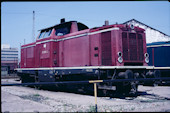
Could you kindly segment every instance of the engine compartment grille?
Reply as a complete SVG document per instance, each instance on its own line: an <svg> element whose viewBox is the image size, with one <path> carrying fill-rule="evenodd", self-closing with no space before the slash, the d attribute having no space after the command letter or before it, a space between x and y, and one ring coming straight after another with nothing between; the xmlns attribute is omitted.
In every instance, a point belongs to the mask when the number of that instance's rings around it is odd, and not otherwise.
<svg viewBox="0 0 170 113"><path fill-rule="evenodd" d="M137 45L136 34L132 33L129 33L129 48L130 60L137 60Z"/></svg>
<svg viewBox="0 0 170 113"><path fill-rule="evenodd" d="M101 45L102 55L101 53L102 57L102 65L112 65L112 61L111 50L111 32L109 31L110 32L105 32L101 34Z"/></svg>
<svg viewBox="0 0 170 113"><path fill-rule="evenodd" d="M123 57L124 61L143 61L143 38L141 34L131 33L123 32L122 35L122 43L123 53Z"/></svg>

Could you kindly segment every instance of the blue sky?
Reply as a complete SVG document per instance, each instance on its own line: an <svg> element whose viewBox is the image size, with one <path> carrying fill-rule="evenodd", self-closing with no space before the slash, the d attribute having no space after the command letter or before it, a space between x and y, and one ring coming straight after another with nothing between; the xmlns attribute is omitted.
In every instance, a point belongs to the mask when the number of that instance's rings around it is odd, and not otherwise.
<svg viewBox="0 0 170 113"><path fill-rule="evenodd" d="M24 43L24 38L26 44L32 42L32 37L33 13L31 12L35 11L35 34L36 38L38 34L38 30L44 28L52 26L60 23L60 18L64 18L68 21L75 20L83 23L89 27L89 28L102 26L105 20L109 20L109 24L122 23L134 18L135 19L165 33L165 34L170 35L170 3L167 1L110 1L92 1L94 2L86 1L72 1L70 2L1 2L1 44L9 44L13 47L20 47L20 42L22 46Z"/></svg>

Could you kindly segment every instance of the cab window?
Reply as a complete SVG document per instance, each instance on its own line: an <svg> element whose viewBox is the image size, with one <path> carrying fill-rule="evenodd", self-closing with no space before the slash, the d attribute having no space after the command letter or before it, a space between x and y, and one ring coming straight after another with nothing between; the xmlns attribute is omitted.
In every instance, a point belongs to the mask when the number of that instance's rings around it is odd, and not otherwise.
<svg viewBox="0 0 170 113"><path fill-rule="evenodd" d="M60 28L56 29L56 34L55 32L56 36L61 36L69 33L69 29L66 27L64 28Z"/></svg>
<svg viewBox="0 0 170 113"><path fill-rule="evenodd" d="M41 32L39 38L39 39L43 38L43 37L45 33L46 32Z"/></svg>
<svg viewBox="0 0 170 113"><path fill-rule="evenodd" d="M41 31L39 38L40 39L45 38L50 36L52 29L48 29L50 30Z"/></svg>
<svg viewBox="0 0 170 113"><path fill-rule="evenodd" d="M58 36L62 36L70 33L71 23L69 22L67 23L66 23L55 26L55 31L56 29L55 35Z"/></svg>
<svg viewBox="0 0 170 113"><path fill-rule="evenodd" d="M46 31L43 38L49 37L51 33L52 30L51 29L47 31Z"/></svg>

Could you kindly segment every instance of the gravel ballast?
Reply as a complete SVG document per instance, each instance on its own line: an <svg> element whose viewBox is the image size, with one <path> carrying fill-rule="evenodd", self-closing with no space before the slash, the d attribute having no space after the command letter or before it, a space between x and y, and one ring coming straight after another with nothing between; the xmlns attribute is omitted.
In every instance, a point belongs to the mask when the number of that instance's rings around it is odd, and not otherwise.
<svg viewBox="0 0 170 113"><path fill-rule="evenodd" d="M64 92L58 92L43 90L39 90L32 88L28 87L16 86L5 86L1 87L1 102L2 112L91 112L95 111L95 100L94 96L77 94ZM123 99L118 98L102 97L97 97L98 108L98 112L131 112L129 111L136 112L170 112L170 87L168 86L157 86L153 87L145 86L139 86L138 89L140 95L136 97L127 97ZM4 78L1 82L7 82Z"/></svg>

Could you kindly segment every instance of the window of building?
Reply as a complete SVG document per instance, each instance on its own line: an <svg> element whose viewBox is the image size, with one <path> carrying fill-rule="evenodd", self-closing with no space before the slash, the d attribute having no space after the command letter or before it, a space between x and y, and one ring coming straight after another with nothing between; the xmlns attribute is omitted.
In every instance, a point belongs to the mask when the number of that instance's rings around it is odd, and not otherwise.
<svg viewBox="0 0 170 113"><path fill-rule="evenodd" d="M1 56L4 55L10 55L15 56L19 54L2 54L1 52Z"/></svg>
<svg viewBox="0 0 170 113"><path fill-rule="evenodd" d="M0 58L17 58L17 55L16 57L8 56L4 56Z"/></svg>
<svg viewBox="0 0 170 113"><path fill-rule="evenodd" d="M5 50L1 50L1 52L19 52L17 51L11 51Z"/></svg>

